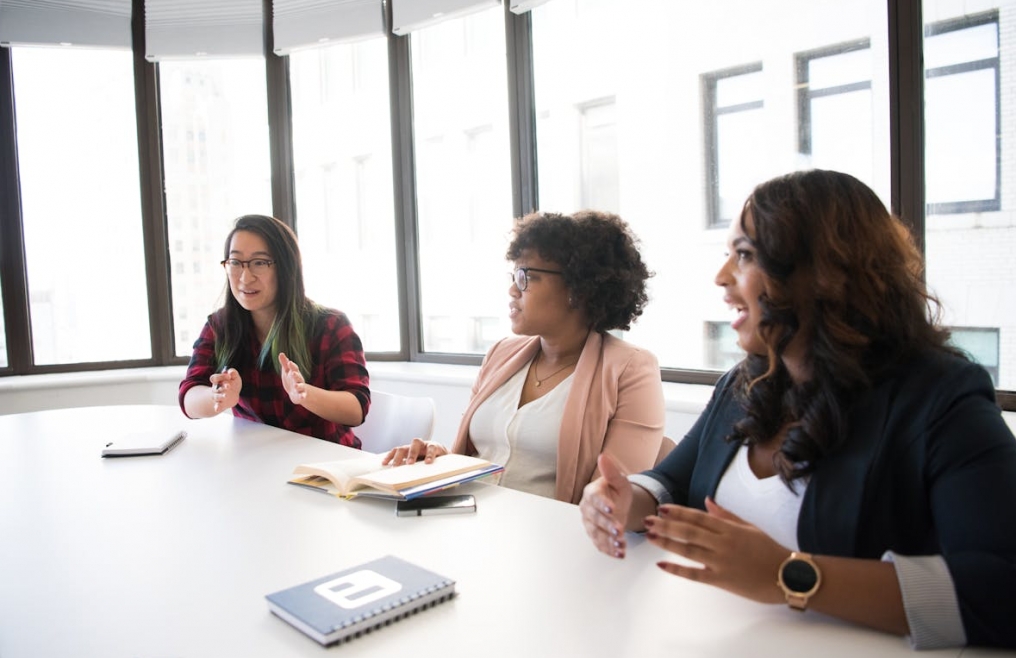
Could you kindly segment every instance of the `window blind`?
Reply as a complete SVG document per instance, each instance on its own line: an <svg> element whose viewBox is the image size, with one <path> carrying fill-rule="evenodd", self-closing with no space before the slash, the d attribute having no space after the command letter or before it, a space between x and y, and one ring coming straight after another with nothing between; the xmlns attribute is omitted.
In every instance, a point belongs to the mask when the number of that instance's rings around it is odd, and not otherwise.
<svg viewBox="0 0 1016 658"><path fill-rule="evenodd" d="M403 35L439 22L496 6L501 6L501 0L392 0L393 20L392 31L398 35Z"/></svg>
<svg viewBox="0 0 1016 658"><path fill-rule="evenodd" d="M274 53L284 56L293 50L320 44L333 44L380 36L386 34L383 0L273 0Z"/></svg>
<svg viewBox="0 0 1016 658"><path fill-rule="evenodd" d="M213 57L263 55L262 0L145 0L146 58L150 61L172 58Z"/></svg>
<svg viewBox="0 0 1016 658"><path fill-rule="evenodd" d="M68 45L92 47L130 48L132 43L131 34L131 0L0 0L0 45Z"/></svg>
<svg viewBox="0 0 1016 658"><path fill-rule="evenodd" d="M530 11L536 7L546 3L549 0L509 0L509 9L512 13L521 14Z"/></svg>

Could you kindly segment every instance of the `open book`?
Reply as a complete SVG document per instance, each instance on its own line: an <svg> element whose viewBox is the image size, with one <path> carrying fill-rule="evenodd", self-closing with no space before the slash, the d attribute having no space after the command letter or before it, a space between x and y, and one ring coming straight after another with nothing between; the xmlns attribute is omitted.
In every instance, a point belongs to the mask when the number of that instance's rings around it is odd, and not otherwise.
<svg viewBox="0 0 1016 658"><path fill-rule="evenodd" d="M289 483L311 488L342 497L365 496L408 500L502 471L504 467L480 458L457 454L448 454L437 457L430 465L422 461L400 466L382 466L383 455L370 455L360 458L298 465L294 470Z"/></svg>

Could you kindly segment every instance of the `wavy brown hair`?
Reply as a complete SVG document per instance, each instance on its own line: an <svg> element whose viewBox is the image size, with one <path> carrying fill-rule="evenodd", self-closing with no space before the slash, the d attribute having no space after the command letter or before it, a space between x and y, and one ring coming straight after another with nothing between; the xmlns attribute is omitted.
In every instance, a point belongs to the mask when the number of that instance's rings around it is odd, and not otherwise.
<svg viewBox="0 0 1016 658"><path fill-rule="evenodd" d="M505 256L510 260L517 260L526 251L533 251L542 258L558 265L573 305L584 310L591 328L601 333L614 329L629 330L632 322L641 315L648 300L646 281L652 275L641 258L636 237L625 222L615 214L584 209L571 215L536 212L518 219L514 229L514 237Z"/></svg>
<svg viewBox="0 0 1016 658"><path fill-rule="evenodd" d="M765 291L759 300L762 312L757 333L768 349L765 355L748 355L737 368L734 387L746 407L747 417L735 425L731 439L764 444L789 424L788 433L773 461L785 483L811 473L820 459L843 443L848 435L849 410L858 396L918 354L935 350L960 353L948 345L949 332L938 325L939 303L927 290L923 280L923 260L906 226L889 212L870 187L850 175L834 171L813 170L790 173L758 185L746 201L739 220L743 231L755 241L756 257L766 279ZM809 381L795 384L783 364L782 354L799 333L805 345ZM746 224L750 213L753 231Z"/></svg>

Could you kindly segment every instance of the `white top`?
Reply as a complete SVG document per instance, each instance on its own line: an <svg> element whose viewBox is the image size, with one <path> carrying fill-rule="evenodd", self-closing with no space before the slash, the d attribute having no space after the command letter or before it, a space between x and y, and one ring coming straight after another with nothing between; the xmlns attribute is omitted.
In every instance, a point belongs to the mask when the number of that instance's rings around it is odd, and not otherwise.
<svg viewBox="0 0 1016 658"><path fill-rule="evenodd" d="M752 472L748 459L748 446L743 443L719 483L714 500L720 505L746 521L758 527L782 545L793 551L798 551L797 526L802 501L808 478L798 478L791 483L793 491L777 475L759 478Z"/></svg>
<svg viewBox="0 0 1016 658"><path fill-rule="evenodd" d="M520 407L519 403L529 369L528 363L478 406L470 422L469 433L471 441L482 458L502 465L506 468L496 481L500 485L554 499L556 490L557 456L560 431L564 408L573 379L571 374L545 395Z"/></svg>

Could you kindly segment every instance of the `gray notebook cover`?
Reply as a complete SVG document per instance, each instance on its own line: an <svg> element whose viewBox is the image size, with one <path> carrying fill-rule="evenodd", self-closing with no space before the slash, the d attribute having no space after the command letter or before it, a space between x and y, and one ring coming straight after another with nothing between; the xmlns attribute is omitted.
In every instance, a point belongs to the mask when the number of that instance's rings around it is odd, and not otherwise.
<svg viewBox="0 0 1016 658"><path fill-rule="evenodd" d="M266 596L270 610L320 643L327 645L351 638L446 600L454 596L454 581L396 557L386 556L375 560L270 594Z"/></svg>

